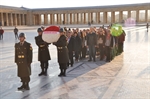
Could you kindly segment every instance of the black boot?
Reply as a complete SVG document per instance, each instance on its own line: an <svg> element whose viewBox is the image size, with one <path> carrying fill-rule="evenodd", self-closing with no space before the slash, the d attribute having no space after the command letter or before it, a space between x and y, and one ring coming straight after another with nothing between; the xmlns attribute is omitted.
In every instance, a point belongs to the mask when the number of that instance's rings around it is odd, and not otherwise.
<svg viewBox="0 0 150 99"><path fill-rule="evenodd" d="M60 77L63 76L63 69L60 69L61 72L60 73L58 76Z"/></svg>
<svg viewBox="0 0 150 99"><path fill-rule="evenodd" d="M47 76L47 67L44 72L44 75Z"/></svg>
<svg viewBox="0 0 150 99"><path fill-rule="evenodd" d="M63 69L63 74L62 74L65 78L66 76L66 69Z"/></svg>
<svg viewBox="0 0 150 99"><path fill-rule="evenodd" d="M44 71L44 69L42 69L42 72L38 75L40 76L45 74Z"/></svg>
<svg viewBox="0 0 150 99"><path fill-rule="evenodd" d="M18 86L18 90L21 90L25 88L25 82L22 82L22 84L19 88Z"/></svg>
<svg viewBox="0 0 150 99"><path fill-rule="evenodd" d="M25 90L30 90L29 83L30 82L26 82L25 85Z"/></svg>

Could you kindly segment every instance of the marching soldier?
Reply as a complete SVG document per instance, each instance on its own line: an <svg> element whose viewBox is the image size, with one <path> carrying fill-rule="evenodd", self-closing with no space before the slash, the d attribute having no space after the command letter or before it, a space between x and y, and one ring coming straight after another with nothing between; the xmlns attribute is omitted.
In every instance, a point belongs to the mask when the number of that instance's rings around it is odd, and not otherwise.
<svg viewBox="0 0 150 99"><path fill-rule="evenodd" d="M43 75L47 76L48 62L48 60L51 60L48 47L49 43L44 42L42 38L42 34L43 32L41 28L38 28L37 33L38 31L38 35L39 36L35 37L35 41L38 47L39 47L38 50L38 61L40 61L41 65L40 65L42 70L40 74L39 75L39 76Z"/></svg>
<svg viewBox="0 0 150 99"><path fill-rule="evenodd" d="M28 90L30 89L29 84L31 72L31 68L30 66L32 62L32 48L30 44L31 43L26 42L25 39L25 35L24 33L20 33L19 38L20 42L15 44L15 63L17 64L18 70L18 77L20 77L22 84L22 86L17 88L19 89L17 90L21 90L23 89Z"/></svg>
<svg viewBox="0 0 150 99"><path fill-rule="evenodd" d="M53 43L55 46L56 44L58 56L58 62L60 67L59 67L61 72L60 73L58 76L66 76L66 70L68 66L67 65L67 64L69 61L68 51L67 46L67 39L65 35L64 36L64 32L62 28L60 30L60 37L57 42Z"/></svg>

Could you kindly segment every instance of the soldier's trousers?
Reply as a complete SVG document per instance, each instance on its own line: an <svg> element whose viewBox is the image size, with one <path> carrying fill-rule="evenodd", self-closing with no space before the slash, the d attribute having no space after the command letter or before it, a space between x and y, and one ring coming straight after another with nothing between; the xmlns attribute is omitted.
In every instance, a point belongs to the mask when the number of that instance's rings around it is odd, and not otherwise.
<svg viewBox="0 0 150 99"><path fill-rule="evenodd" d="M41 63L41 68L42 70L46 69L47 71L48 67L48 61L40 61Z"/></svg>
<svg viewBox="0 0 150 99"><path fill-rule="evenodd" d="M30 77L28 76L26 77L20 77L22 83L23 82L30 82Z"/></svg>

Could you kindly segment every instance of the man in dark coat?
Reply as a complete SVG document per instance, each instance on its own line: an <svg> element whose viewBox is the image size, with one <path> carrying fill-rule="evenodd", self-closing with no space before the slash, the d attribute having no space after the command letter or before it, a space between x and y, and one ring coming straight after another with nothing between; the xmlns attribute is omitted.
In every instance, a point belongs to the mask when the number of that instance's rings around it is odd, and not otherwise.
<svg viewBox="0 0 150 99"><path fill-rule="evenodd" d="M67 43L68 45L67 46L69 53L69 57L70 63L68 61L68 67L69 65L70 64L72 68L74 62L73 59L74 43L74 38L71 32L69 30L69 33L67 35L68 38Z"/></svg>
<svg viewBox="0 0 150 99"><path fill-rule="evenodd" d="M90 32L87 36L87 45L89 49L89 60L87 61L92 61L92 57L93 59L94 63L96 60L95 59L96 49L95 48L97 44L97 40L96 33L95 33L93 28L90 28Z"/></svg>
<svg viewBox="0 0 150 99"><path fill-rule="evenodd" d="M79 36L77 32L74 32L74 46L75 56L75 60L78 61L79 61L79 57L82 46L82 42L80 37Z"/></svg>
<svg viewBox="0 0 150 99"><path fill-rule="evenodd" d="M17 90L20 90L24 89L28 90L30 89L29 84L31 72L31 68L30 66L32 62L32 48L30 44L31 43L26 42L25 39L25 35L24 33L20 33L19 38L20 42L15 44L15 63L17 64L18 70L18 77L20 77L22 84L22 86L17 88L19 89Z"/></svg>
<svg viewBox="0 0 150 99"><path fill-rule="evenodd" d="M42 35L43 32L41 28L38 28L37 33L38 31L38 36L35 37L35 41L37 46L38 46L38 61L40 61L41 65L40 65L42 70L40 74L39 75L39 76L43 75L47 76L48 62L48 60L51 60L49 51L48 47L49 43L46 43L44 40L43 42Z"/></svg>
<svg viewBox="0 0 150 99"><path fill-rule="evenodd" d="M60 67L59 67L61 72L60 73L58 76L62 77L60 76L66 76L67 63L69 62L68 50L67 45L67 38L64 34L63 28L60 28L60 37L57 42L56 42L52 44L56 45L57 49L58 61Z"/></svg>
<svg viewBox="0 0 150 99"><path fill-rule="evenodd" d="M18 40L18 30L15 26L14 32L16 40L17 38Z"/></svg>

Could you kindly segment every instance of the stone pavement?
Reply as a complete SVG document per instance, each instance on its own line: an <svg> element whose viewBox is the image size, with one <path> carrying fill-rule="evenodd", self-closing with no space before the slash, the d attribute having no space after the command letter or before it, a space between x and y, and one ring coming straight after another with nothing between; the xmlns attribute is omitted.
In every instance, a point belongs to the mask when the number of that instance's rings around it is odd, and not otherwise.
<svg viewBox="0 0 150 99"><path fill-rule="evenodd" d="M30 85L31 89L28 91L17 91L17 87L21 85L20 80L17 76L16 65L14 62L14 43L18 41L14 39L13 31L8 30L4 35L4 40L0 42L0 99L150 99L150 34L147 33L145 27L127 27L129 28L124 28L126 32L126 39L124 49L124 53L118 56L112 61L109 64L104 61L99 61L97 57L97 62L87 62L87 59L80 61L75 63L73 67L70 67L67 71L67 77L58 77L59 72L57 60L57 54L56 47L52 45L49 46L49 48L52 60L49 63L48 76L44 76L38 77L38 73L40 73L40 65L37 59L37 46L35 45L34 36L37 36L36 30L20 30L26 33L27 37L27 41L31 42L33 47L33 55L32 72Z"/></svg>

